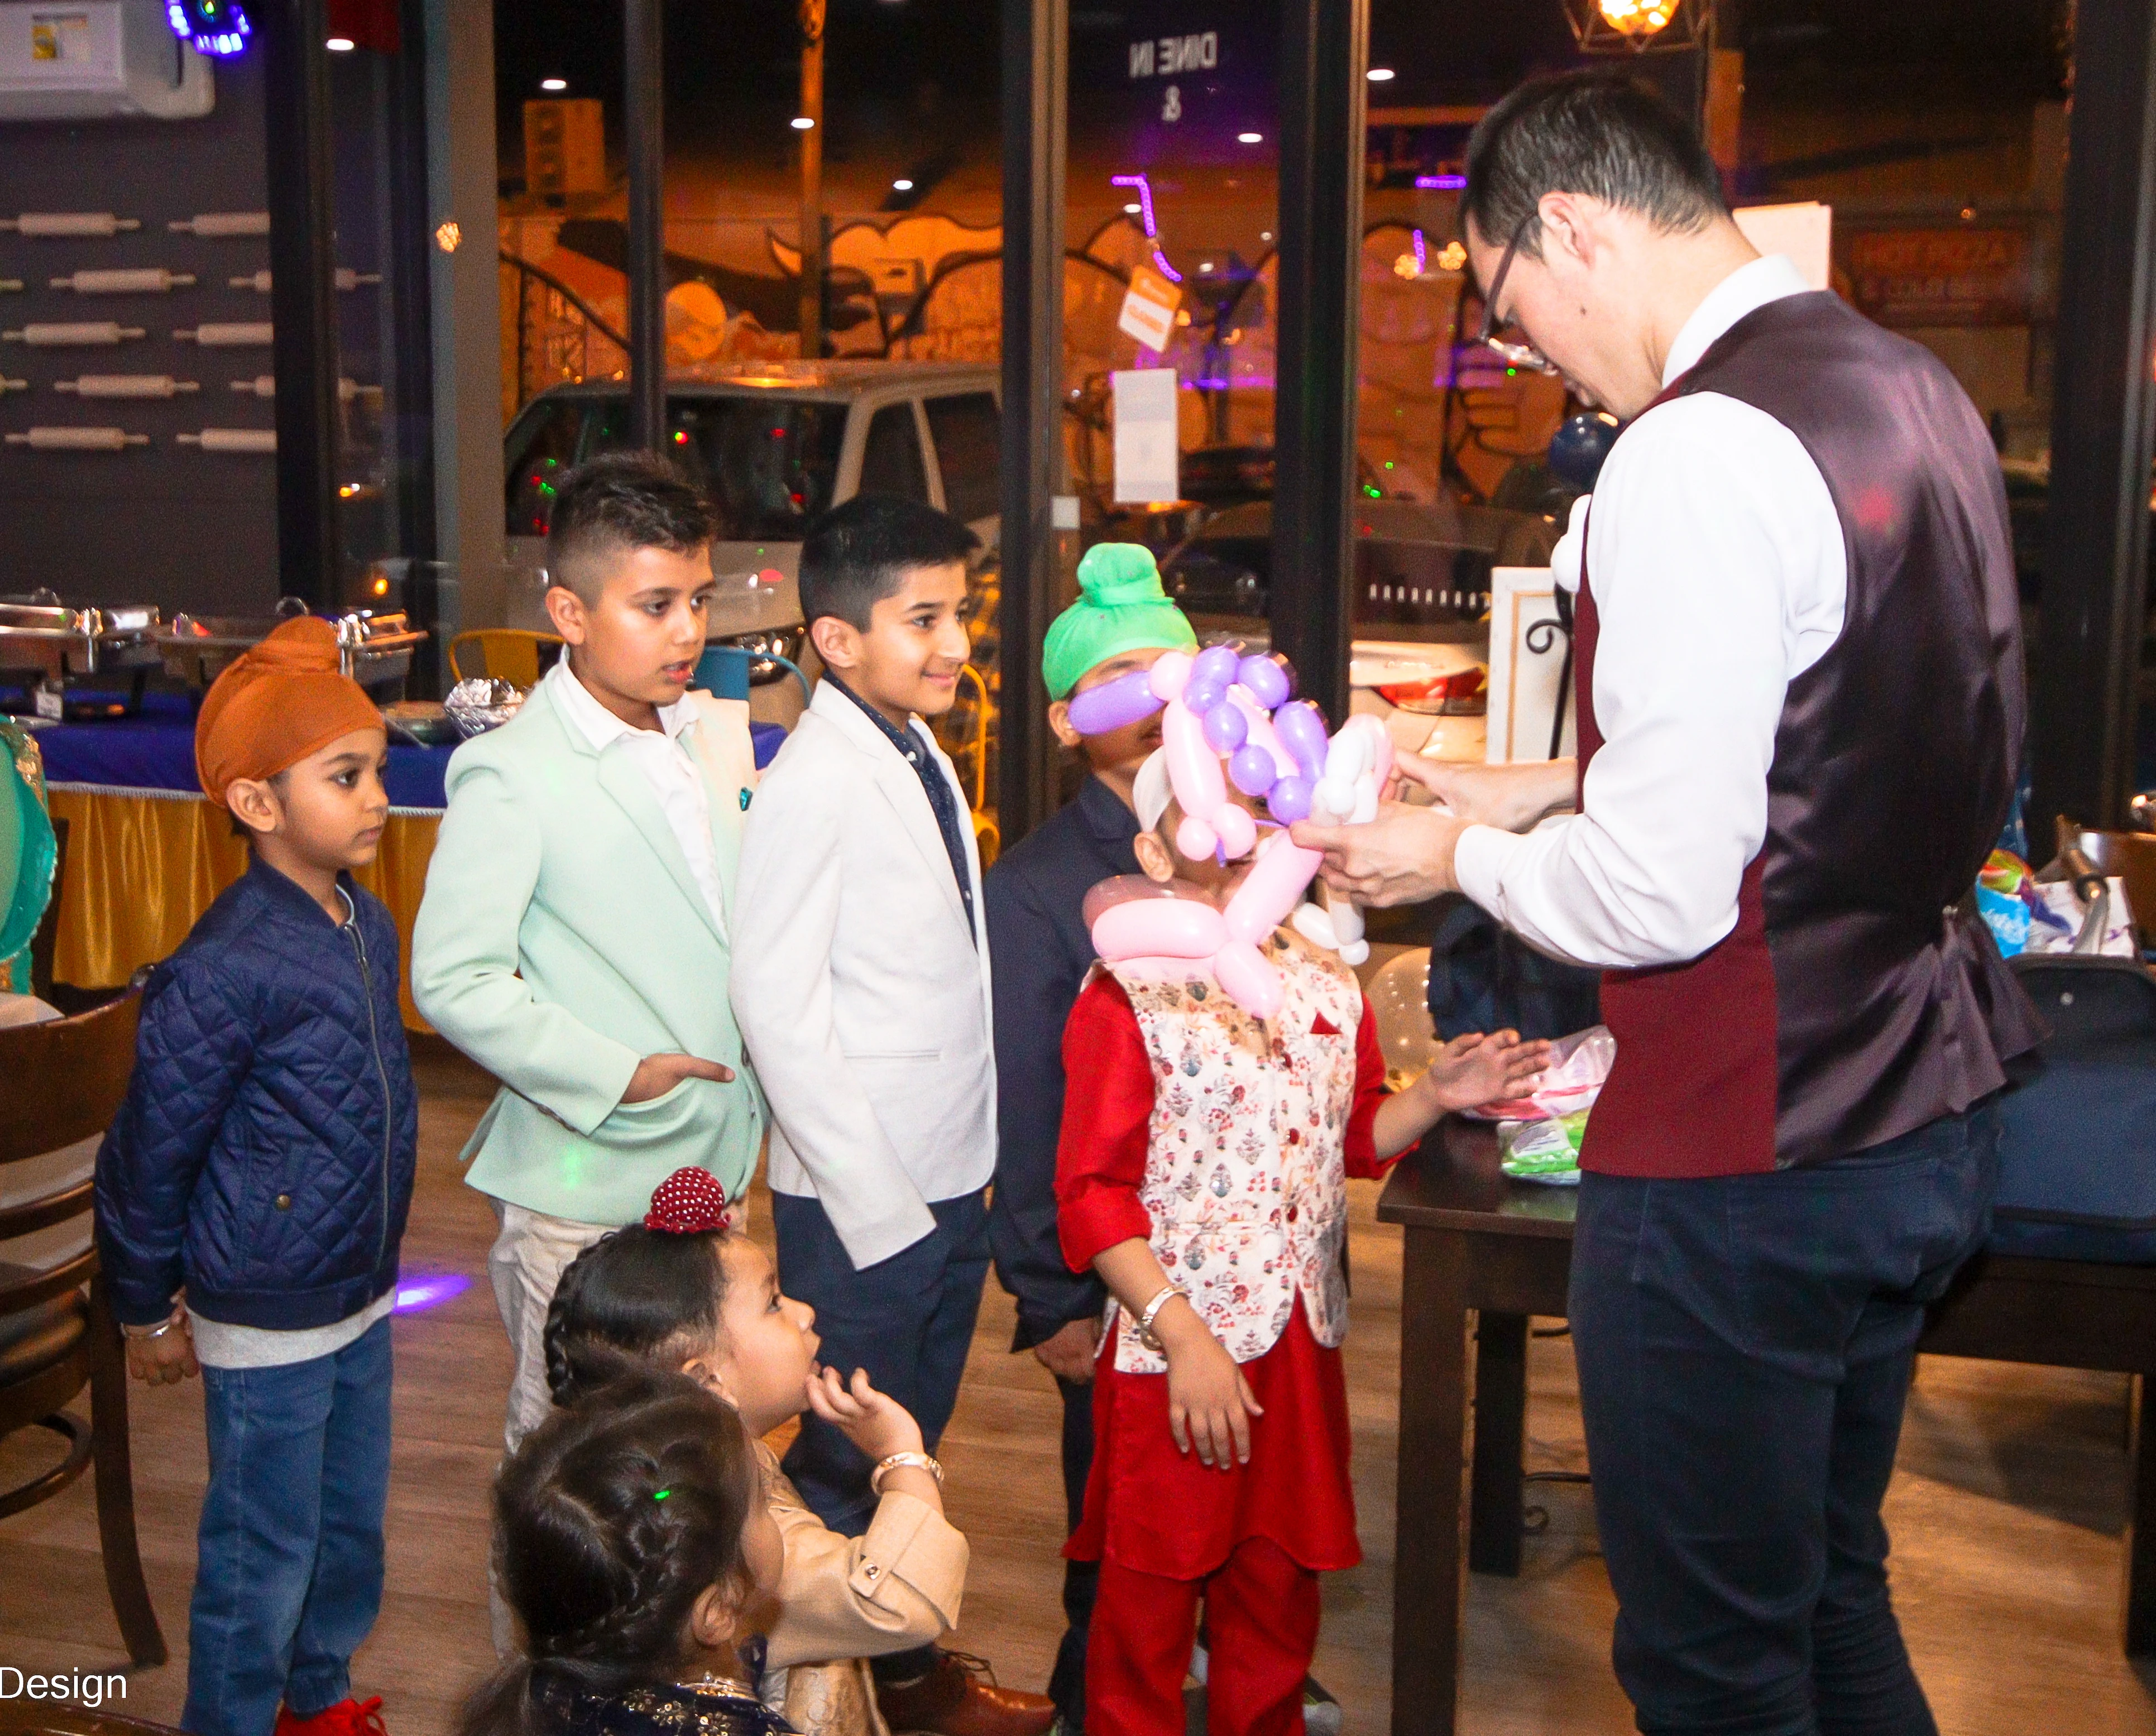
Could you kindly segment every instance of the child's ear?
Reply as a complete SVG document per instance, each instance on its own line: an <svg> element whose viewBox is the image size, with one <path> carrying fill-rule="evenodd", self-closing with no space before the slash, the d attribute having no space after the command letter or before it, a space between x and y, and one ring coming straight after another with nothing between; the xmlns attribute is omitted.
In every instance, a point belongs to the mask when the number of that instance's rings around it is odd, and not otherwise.
<svg viewBox="0 0 2156 1736"><path fill-rule="evenodd" d="M1155 831L1141 830L1133 840L1134 851L1142 870L1149 879L1163 885L1175 878L1175 865L1168 850Z"/></svg>
<svg viewBox="0 0 2156 1736"><path fill-rule="evenodd" d="M808 637L825 665L844 674L856 669L860 662L860 631L837 616L820 616L808 625Z"/></svg>
<svg viewBox="0 0 2156 1736"><path fill-rule="evenodd" d="M258 835L275 834L281 822L282 810L272 786L265 780L244 778L231 780L225 789L227 809L252 832Z"/></svg>
<svg viewBox="0 0 2156 1736"><path fill-rule="evenodd" d="M588 615L583 600L576 592L562 583L552 584L543 597L544 608L557 632L569 645L581 646L588 635Z"/></svg>
<svg viewBox="0 0 2156 1736"><path fill-rule="evenodd" d="M1068 749L1079 748L1085 738L1069 722L1070 706L1067 701L1056 701L1048 706L1046 715L1050 729L1061 746Z"/></svg>
<svg viewBox="0 0 2156 1736"><path fill-rule="evenodd" d="M689 1626L691 1638L701 1646L714 1650L732 1644L743 1631L742 1617L747 1600L746 1587L737 1580L711 1584L700 1595L691 1609Z"/></svg>
<svg viewBox="0 0 2156 1736"><path fill-rule="evenodd" d="M680 1366L680 1371L731 1405L735 1402L727 1385L725 1366L706 1356L700 1354L685 1360Z"/></svg>

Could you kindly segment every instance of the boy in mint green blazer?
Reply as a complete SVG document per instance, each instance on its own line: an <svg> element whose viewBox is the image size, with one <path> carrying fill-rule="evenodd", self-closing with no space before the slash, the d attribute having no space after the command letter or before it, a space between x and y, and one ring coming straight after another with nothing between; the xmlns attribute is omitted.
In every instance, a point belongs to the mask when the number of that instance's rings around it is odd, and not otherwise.
<svg viewBox="0 0 2156 1736"><path fill-rule="evenodd" d="M765 1115L728 1004L729 922L742 828L755 776L746 705L688 689L705 645L714 519L707 502L659 460L624 454L596 460L560 479L549 538L547 610L567 650L509 722L459 748L448 771L449 799L413 940L413 998L434 1027L503 1083L465 1150L470 1184L494 1199L501 1225L489 1268L516 1364L505 1436L511 1449L548 1413L542 1329L560 1272L586 1246L642 1215L657 1184L685 1165L708 1168L735 1199L745 1194L757 1155Z"/></svg>

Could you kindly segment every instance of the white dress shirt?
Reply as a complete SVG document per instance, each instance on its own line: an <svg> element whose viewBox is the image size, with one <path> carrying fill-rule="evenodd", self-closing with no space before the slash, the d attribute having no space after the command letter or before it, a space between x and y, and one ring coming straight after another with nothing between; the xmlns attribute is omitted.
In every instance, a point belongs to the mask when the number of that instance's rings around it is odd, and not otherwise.
<svg viewBox="0 0 2156 1736"><path fill-rule="evenodd" d="M1617 441L1597 480L1590 519L1582 499L1552 560L1557 583L1577 589L1584 552L1600 626L1593 677L1594 711L1604 742L1585 775L1584 812L1551 819L1526 835L1472 825L1459 839L1455 871L1466 895L1541 950L1583 965L1619 968L1671 964L1699 956L1733 929L1741 877L1766 836L1768 773L1789 682L1820 660L1840 634L1846 603L1846 552L1839 517L1821 473L1795 435L1762 411L1719 393L1702 392L1670 400L1644 413ZM1707 295L1681 330L1665 362L1664 385L1672 383L1740 318L1767 303L1810 288L1791 261L1776 254L1741 266Z"/></svg>
<svg viewBox="0 0 2156 1736"><path fill-rule="evenodd" d="M656 709L661 729L647 731L630 725L602 706L572 673L566 653L545 675L559 711L602 753L618 741L653 789L668 826L681 848L691 873L722 937L727 934L723 895L711 827L709 798L701 774L678 737L696 719L694 709L685 701Z"/></svg>

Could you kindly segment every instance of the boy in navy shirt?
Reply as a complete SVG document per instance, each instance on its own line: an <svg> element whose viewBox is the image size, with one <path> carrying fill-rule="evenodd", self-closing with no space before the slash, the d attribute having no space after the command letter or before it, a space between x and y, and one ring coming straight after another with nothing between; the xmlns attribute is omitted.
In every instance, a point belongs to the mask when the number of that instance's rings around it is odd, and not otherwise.
<svg viewBox="0 0 2156 1736"><path fill-rule="evenodd" d="M399 1009L398 932L387 909L350 876L375 857L387 817L385 729L367 695L340 671L334 628L305 617L285 624L221 675L203 701L195 744L203 786L253 845L249 871L221 895L144 989L134 1076L96 1163L96 1239L133 1376L159 1385L203 1374L210 1471L200 1522L183 1728L202 1736L381 1736L380 1699L352 1700L348 1665L380 1609L391 1425L390 1320L416 1157L417 1105Z"/></svg>

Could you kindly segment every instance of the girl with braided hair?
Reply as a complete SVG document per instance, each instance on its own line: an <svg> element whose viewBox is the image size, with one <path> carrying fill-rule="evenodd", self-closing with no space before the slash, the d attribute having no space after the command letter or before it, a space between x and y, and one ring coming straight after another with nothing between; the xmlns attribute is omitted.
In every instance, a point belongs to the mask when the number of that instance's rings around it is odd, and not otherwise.
<svg viewBox="0 0 2156 1736"><path fill-rule="evenodd" d="M521 1628L524 1647L465 1707L458 1736L784 1736L789 1727L761 1704L740 1656L778 1579L782 1547L762 1492L756 1456L733 1410L687 1378L647 1369L628 1373L590 1405L557 1412L527 1436L501 1469L495 1489L497 1580Z"/></svg>
<svg viewBox="0 0 2156 1736"><path fill-rule="evenodd" d="M732 1407L761 1473L762 1492L783 1543L783 1561L765 1641L762 1701L803 1736L888 1736L868 1661L932 1643L957 1625L968 1556L967 1540L943 1516L940 1466L925 1452L921 1427L905 1408L873 1386L865 1373L819 1367L814 1310L780 1293L770 1256L733 1228L722 1188L706 1170L685 1168L660 1185L644 1220L596 1241L565 1269L551 1304L544 1336L547 1374L557 1405L580 1407L630 1369L684 1374ZM841 1431L872 1463L879 1506L865 1534L850 1538L829 1529L804 1504L762 1437L809 1410Z"/></svg>

